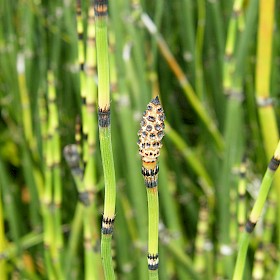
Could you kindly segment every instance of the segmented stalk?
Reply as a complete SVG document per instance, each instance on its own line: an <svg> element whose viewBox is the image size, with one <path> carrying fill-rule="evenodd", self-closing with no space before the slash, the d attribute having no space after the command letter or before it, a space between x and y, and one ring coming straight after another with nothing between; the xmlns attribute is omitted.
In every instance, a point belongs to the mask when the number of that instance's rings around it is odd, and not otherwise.
<svg viewBox="0 0 280 280"><path fill-rule="evenodd" d="M4 252L6 248L6 239L5 235L4 218L4 213L2 203L2 192L0 189L0 274L3 280L9 279L7 277L7 271L6 262L5 258L1 257Z"/></svg>
<svg viewBox="0 0 280 280"><path fill-rule="evenodd" d="M209 210L205 201L204 201L199 204L201 205L198 217L197 230L195 244L195 255L194 262L195 270L201 275L205 275L206 271L206 249L205 251L207 240L208 235L209 219Z"/></svg>
<svg viewBox="0 0 280 280"><path fill-rule="evenodd" d="M229 204L230 212L230 219L229 232L231 243L232 248L235 247L237 239L237 225L236 221L237 211L237 202L236 204L237 198L237 192L236 188L231 188L230 191L230 206Z"/></svg>
<svg viewBox="0 0 280 280"><path fill-rule="evenodd" d="M243 159L243 161L240 166L239 174L240 178L238 184L238 199L237 214L237 218L239 230L239 232L242 232L244 228L246 220L246 182L247 184L246 175L246 170L247 168L246 163Z"/></svg>
<svg viewBox="0 0 280 280"><path fill-rule="evenodd" d="M241 106L243 98L242 89L242 80L243 78L239 71L237 64L237 60L238 58L236 54L238 46L239 40L236 40L240 37L237 31L237 22L242 6L242 0L235 0L233 4L233 8L227 31L227 36L224 54L225 58L223 84L224 93L228 97L227 102L224 137L226 145L225 149L224 160L221 167L222 169L219 184L219 189L217 193L218 198L219 218L219 236L221 259L222 264L221 266L223 271L221 271L222 277L231 277L234 268L233 249L231 242L231 237L236 239L236 222L230 223L231 217L230 208L229 206L231 201L230 194L236 196L236 190L231 190L231 188L233 177L232 171L235 164L240 164L243 151L243 133L242 129L243 117L243 107ZM235 229L231 229L231 227L235 227Z"/></svg>
<svg viewBox="0 0 280 280"><path fill-rule="evenodd" d="M235 0L234 3L232 12L228 27L226 44L225 49L224 75L224 85L223 83L224 89L224 93L228 95L234 94L233 93L232 89L233 87L233 79L232 79L235 69L235 59L234 54L238 35L237 32L237 27L238 21L240 17L243 0Z"/></svg>
<svg viewBox="0 0 280 280"><path fill-rule="evenodd" d="M23 53L19 53L17 57L17 64L18 80L20 96L21 99L22 117L23 132L26 140L29 146L33 152L35 152L36 144L36 142L33 133L33 129L31 111L29 96L27 87L26 83L25 72L25 60L24 55Z"/></svg>
<svg viewBox="0 0 280 280"><path fill-rule="evenodd" d="M53 73L49 70L48 75L48 135L46 159L46 175L45 173L46 183L44 197L46 216L45 225L46 227L45 244L49 249L52 263L57 279L62 279L61 257L61 252L63 245L63 241L61 229L61 219L60 208L62 196L62 190L60 170L60 163L61 159L60 150L60 139L58 131L59 126L58 117L58 111L56 103L56 92Z"/></svg>
<svg viewBox="0 0 280 280"><path fill-rule="evenodd" d="M142 174L144 177L145 184L147 188L148 210L148 259L149 279L158 279L158 267L159 263L158 246L158 235L159 213L158 190L158 175L159 169L157 159L160 154L160 149L162 146L162 139L164 135L164 122L165 116L158 97L158 96L147 105L147 109L143 114L143 118L141 122L141 127L138 133L139 139L138 143L139 149L139 153L142 158Z"/></svg>
<svg viewBox="0 0 280 280"><path fill-rule="evenodd" d="M275 19L274 21L275 7L275 1L273 0L266 1L260 0L259 3L259 19L258 32L257 51L255 89L255 95L258 108L258 113L260 124L260 128L267 160L273 152L273 147L278 144L279 134L276 115L273 106L273 100L270 93L271 89L271 77L272 73L271 70L273 50L274 31ZM275 177L275 184L276 188L271 192L270 196L279 197L280 193L280 174L278 173ZM277 211L278 223L280 222L280 203L278 203ZM277 232L278 244L280 240L280 230L278 226ZM269 199L273 201L273 198Z"/></svg>
<svg viewBox="0 0 280 280"><path fill-rule="evenodd" d="M101 260L97 244L100 242L100 235L97 214L98 212L97 207L96 194L97 190L96 185L96 161L95 156L97 119L96 112L97 90L96 81L96 59L95 36L95 30L94 7L93 3L90 3L88 13L87 36L87 44L85 65L84 69L85 73L86 99L87 121L88 130L87 145L87 149L88 155L87 164L85 168L84 179L85 188L89 196L89 204L86 210L85 216L86 215L84 227L85 232L86 266L86 279L99 279L103 277Z"/></svg>
<svg viewBox="0 0 280 280"><path fill-rule="evenodd" d="M98 79L98 114L99 134L101 154L103 167L105 187L105 191L104 212L102 221L101 254L105 277L107 279L115 279L112 259L111 244L113 230L113 226L115 218L116 188L114 164L111 137L110 108L110 91L109 68L108 40L107 31L108 9L108 0L95 0L94 7L96 19L95 23L96 35L97 63Z"/></svg>
<svg viewBox="0 0 280 280"><path fill-rule="evenodd" d="M86 107L86 80L84 68L85 68L85 54L84 37L84 33L83 20L82 13L81 0L77 0L76 11L77 30L78 42L78 61L79 65L80 87L80 94L82 102L82 129L83 135L82 133L83 139L83 161L85 165L86 165L88 158L88 146L87 144L88 130L87 112Z"/></svg>
<svg viewBox="0 0 280 280"><path fill-rule="evenodd" d="M255 253L254 260L253 268L252 273L252 280L259 280L264 279L264 251L262 241L258 246L258 247Z"/></svg>
<svg viewBox="0 0 280 280"><path fill-rule="evenodd" d="M269 190L276 171L280 163L280 140L274 154L268 165L268 166L263 178L258 196L254 204L253 208L247 221L243 233L240 238L239 243L239 249L236 263L233 278L233 280L237 280L242 279L244 270L247 252L251 235L262 212L264 205L266 201Z"/></svg>

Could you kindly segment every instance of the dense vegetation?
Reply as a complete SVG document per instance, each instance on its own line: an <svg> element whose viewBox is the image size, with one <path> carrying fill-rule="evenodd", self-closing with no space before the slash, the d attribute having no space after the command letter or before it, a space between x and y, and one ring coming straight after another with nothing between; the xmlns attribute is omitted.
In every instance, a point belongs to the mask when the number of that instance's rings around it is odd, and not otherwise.
<svg viewBox="0 0 280 280"><path fill-rule="evenodd" d="M141 169L141 163L137 143L142 114L151 99L159 95L166 117L164 141L159 160L159 199L160 215L159 238L159 279L229 279L233 277L238 252L248 217L258 220L255 229L248 238L249 247L244 272L244 279L280 279L280 173L276 175L268 196L260 194L266 203L263 211L261 206L249 216L269 162L273 155L277 166L278 156L274 154L278 141L280 70L280 20L279 15L280 1L266 0L201 0L147 1L109 0L108 35L109 42L111 130L116 182L116 213L112 246L114 269L117 279L148 279L147 261L148 227L147 196ZM101 223L104 207L104 176L98 130L98 87L105 87L98 79L93 4L90 0L82 0L79 15L75 1L5 0L0 2L0 203L0 279L104 279L100 253ZM237 267L237 279L242 279L242 265ZM272 173L263 185L269 189Z"/></svg>

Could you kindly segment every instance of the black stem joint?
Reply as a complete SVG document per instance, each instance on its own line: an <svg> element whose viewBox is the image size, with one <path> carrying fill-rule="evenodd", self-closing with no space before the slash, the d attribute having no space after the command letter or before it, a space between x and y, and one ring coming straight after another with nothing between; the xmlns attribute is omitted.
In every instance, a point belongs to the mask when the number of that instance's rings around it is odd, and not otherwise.
<svg viewBox="0 0 280 280"><path fill-rule="evenodd" d="M153 188L158 186L158 176L159 168L157 164L156 167L153 169L146 169L146 168L142 166L142 174L144 177L144 181L147 188Z"/></svg>
<svg viewBox="0 0 280 280"><path fill-rule="evenodd" d="M106 219L103 215L102 222L102 226L101 230L102 234L111 234L113 233L113 229L114 225L115 217L114 218L110 218L106 217Z"/></svg>
<svg viewBox="0 0 280 280"><path fill-rule="evenodd" d="M95 0L94 2L94 6L95 16L98 17L103 17L108 15L108 0Z"/></svg>
<svg viewBox="0 0 280 280"><path fill-rule="evenodd" d="M82 191L84 192L79 192L79 199L82 204L87 207L90 205L90 199L89 192L87 191Z"/></svg>
<svg viewBox="0 0 280 280"><path fill-rule="evenodd" d="M275 172L277 169L280 163L280 160L277 159L273 156L270 161L268 167L270 170Z"/></svg>
<svg viewBox="0 0 280 280"><path fill-rule="evenodd" d="M252 233L256 225L256 222L253 222L249 220L247 220L245 227L246 232L250 234L251 233Z"/></svg>
<svg viewBox="0 0 280 280"><path fill-rule="evenodd" d="M157 270L159 265L159 258L158 254L148 254L147 258L148 260L148 269L151 270Z"/></svg>
<svg viewBox="0 0 280 280"><path fill-rule="evenodd" d="M104 109L104 110L99 108L98 111L98 121L99 127L106 127L110 126L110 109Z"/></svg>

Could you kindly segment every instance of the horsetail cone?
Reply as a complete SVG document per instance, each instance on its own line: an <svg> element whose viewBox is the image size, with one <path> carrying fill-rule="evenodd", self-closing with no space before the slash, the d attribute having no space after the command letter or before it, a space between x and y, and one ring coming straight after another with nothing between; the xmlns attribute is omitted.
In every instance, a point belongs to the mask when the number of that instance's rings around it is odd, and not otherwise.
<svg viewBox="0 0 280 280"><path fill-rule="evenodd" d="M146 163L152 163L156 161L160 154L160 149L162 146L162 139L164 135L164 121L165 117L163 109L161 106L158 96L157 96L147 105L147 109L143 112L143 117L140 123L141 127L138 133L139 139L138 143L139 149L139 153L142 157L142 161Z"/></svg>
<svg viewBox="0 0 280 280"><path fill-rule="evenodd" d="M159 168L157 162L157 160L160 154L160 149L162 146L162 141L164 134L164 121L165 117L163 109L157 96L148 104L141 121L141 127L138 133L139 138L138 142L139 150L142 160L142 173L147 190L148 206L148 218L149 222L148 241L148 255L147 257L149 273L149 279L158 279L158 272L159 261L158 248L158 225L159 219L158 196L158 192L157 188L158 184L158 176Z"/></svg>
<svg viewBox="0 0 280 280"><path fill-rule="evenodd" d="M160 149L162 146L162 139L164 135L164 121L165 117L163 109L157 96L147 105L147 109L143 112L143 117L140 123L141 127L138 133L139 138L138 143L139 149L139 153L142 158L142 173L144 177L145 183L148 188L152 188L157 186L158 177L158 173L159 169L157 163L157 159L160 154Z"/></svg>

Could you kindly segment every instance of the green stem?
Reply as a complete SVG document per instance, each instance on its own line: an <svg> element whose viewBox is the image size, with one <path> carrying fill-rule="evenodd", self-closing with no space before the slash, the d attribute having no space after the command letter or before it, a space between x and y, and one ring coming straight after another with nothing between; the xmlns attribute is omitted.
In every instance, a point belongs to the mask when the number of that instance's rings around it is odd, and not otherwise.
<svg viewBox="0 0 280 280"><path fill-rule="evenodd" d="M2 197L1 188L0 190L0 256L2 251L3 252L6 248L5 227L4 229L4 215L2 203ZM0 259L0 274L2 279L5 280L7 279L7 273L6 264L6 260L4 259Z"/></svg>
<svg viewBox="0 0 280 280"><path fill-rule="evenodd" d="M243 233L240 238L238 255L237 260L235 267L234 273L233 280L237 280L242 279L245 265L246 258L249 242L250 236L253 231L256 224L261 214L269 192L275 172L279 166L280 160L280 140L273 157L270 162L263 178L258 196L245 227Z"/></svg>
<svg viewBox="0 0 280 280"><path fill-rule="evenodd" d="M159 214L159 210L158 193L158 189L159 188L156 187L152 188L147 188L148 210L148 254L150 255L154 255L154 256L158 255L158 236ZM152 270L149 269L149 279L158 279L158 269Z"/></svg>
<svg viewBox="0 0 280 280"><path fill-rule="evenodd" d="M108 6L108 1L95 0L94 5L96 19L95 23L96 33L97 67L98 73L98 106L99 134L100 146L102 161L104 176L105 187L104 210L102 225L101 250L101 256L105 275L105 279L115 279L112 257L111 247L111 243L113 231L113 226L115 215L116 193L115 171L114 164L111 138L110 115L110 91L109 68L109 60L108 43L107 28Z"/></svg>
<svg viewBox="0 0 280 280"><path fill-rule="evenodd" d="M113 262L111 257L110 257L112 254L111 247L112 235L108 234L102 234L101 245L101 252L102 260L104 271L105 279L115 279L115 277L113 267Z"/></svg>
<svg viewBox="0 0 280 280"><path fill-rule="evenodd" d="M243 273L245 265L247 252L249 244L250 238L250 234L245 231L244 231L239 241L239 248L238 255L236 263L235 268L233 279L234 280L239 280L243 279Z"/></svg>

